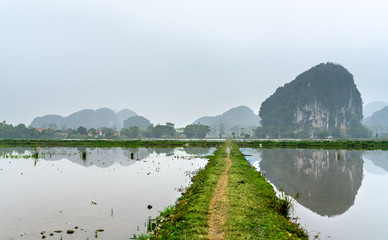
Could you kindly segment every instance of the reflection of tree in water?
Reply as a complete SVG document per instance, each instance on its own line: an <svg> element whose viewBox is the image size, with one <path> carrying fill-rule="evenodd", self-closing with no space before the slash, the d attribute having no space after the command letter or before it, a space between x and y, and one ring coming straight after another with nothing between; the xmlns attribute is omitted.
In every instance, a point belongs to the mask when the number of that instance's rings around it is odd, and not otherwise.
<svg viewBox="0 0 388 240"><path fill-rule="evenodd" d="M376 151L369 151L364 153L364 157L371 160L373 163L375 165L379 167L380 167L386 171L388 171L388 151L384 151L378 150Z"/></svg>
<svg viewBox="0 0 388 240"><path fill-rule="evenodd" d="M18 154L23 154L27 151L29 152L33 152L34 150L34 148L28 147L0 147L0 156L8 154L7 155L14 153L14 152Z"/></svg>
<svg viewBox="0 0 388 240"><path fill-rule="evenodd" d="M175 148L153 148L154 152L158 154L166 154L166 156L170 156L174 155L174 152Z"/></svg>
<svg viewBox="0 0 388 240"><path fill-rule="evenodd" d="M211 148L201 147L186 147L188 148L183 148L184 151L188 154L199 156L203 156L206 155L211 154L211 150L212 150Z"/></svg>
<svg viewBox="0 0 388 240"><path fill-rule="evenodd" d="M333 150L289 149L263 149L260 165L260 169L265 173L266 178L278 188L283 187L286 193L294 194L299 193L300 197L297 201L302 205L322 216L332 216L341 214L347 211L354 203L355 197L359 188L360 188L363 176L363 160L361 151Z"/></svg>

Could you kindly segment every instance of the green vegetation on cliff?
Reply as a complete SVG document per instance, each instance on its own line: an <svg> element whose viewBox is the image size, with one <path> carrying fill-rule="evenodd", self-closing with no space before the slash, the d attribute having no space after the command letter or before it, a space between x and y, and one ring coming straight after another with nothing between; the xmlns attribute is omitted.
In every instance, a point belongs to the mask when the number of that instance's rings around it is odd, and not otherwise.
<svg viewBox="0 0 388 240"><path fill-rule="evenodd" d="M313 138L330 136L337 137L368 137L368 131L361 125L362 115L362 101L361 96L354 82L352 74L348 72L345 68L337 64L331 63L322 63L301 74L294 80L277 89L273 95L268 98L262 103L259 114L261 118L262 128L257 130L257 134L260 138L264 136L275 137Z"/></svg>

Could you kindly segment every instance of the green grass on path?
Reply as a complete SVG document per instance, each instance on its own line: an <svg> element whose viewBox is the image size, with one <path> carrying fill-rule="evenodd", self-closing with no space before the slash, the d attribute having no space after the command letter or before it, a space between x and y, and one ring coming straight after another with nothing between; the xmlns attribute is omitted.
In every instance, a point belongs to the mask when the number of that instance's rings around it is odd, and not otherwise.
<svg viewBox="0 0 388 240"><path fill-rule="evenodd" d="M224 227L226 239L307 239L306 233L293 223L279 213L274 210L274 204L276 197L275 193L272 187L247 161L239 150L237 144L230 142L226 142L221 145L210 159L205 169L201 170L193 179L193 183L182 197L177 202L175 209L171 209L162 213L154 230L151 235L142 237L153 239L208 239L209 205L213 195L214 190L223 171L226 165L226 146L232 147L230 157L232 164L229 173L229 180L227 189L228 205L228 210Z"/></svg>
<svg viewBox="0 0 388 240"><path fill-rule="evenodd" d="M229 171L229 182L227 192L229 203L229 209L225 228L227 239L307 239L306 233L297 225L287 219L274 210L274 204L276 201L276 195L271 185L266 181L264 177L251 166L239 150L237 145L232 142L230 158L233 164Z"/></svg>

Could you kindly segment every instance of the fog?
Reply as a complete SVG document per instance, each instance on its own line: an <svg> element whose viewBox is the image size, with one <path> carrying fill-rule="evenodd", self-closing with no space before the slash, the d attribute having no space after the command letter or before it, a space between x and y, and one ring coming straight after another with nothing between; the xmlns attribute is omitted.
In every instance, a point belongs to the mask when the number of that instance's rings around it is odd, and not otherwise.
<svg viewBox="0 0 388 240"><path fill-rule="evenodd" d="M128 108L156 123L174 122L178 126L183 126L202 116L219 114L235 106L246 105L258 114L260 104L280 86L295 79L297 75L322 62L333 62L341 64L351 72L365 103L380 100L387 101L388 59L388 14L388 2L375 0L369 1L342 0L316 1L305 0L287 1L133 1L59 0L55 1L39 0L0 0L0 62L1 100L0 120L15 124L20 123L30 124L34 117L49 114L67 115L85 108L97 109L104 106L116 110Z"/></svg>

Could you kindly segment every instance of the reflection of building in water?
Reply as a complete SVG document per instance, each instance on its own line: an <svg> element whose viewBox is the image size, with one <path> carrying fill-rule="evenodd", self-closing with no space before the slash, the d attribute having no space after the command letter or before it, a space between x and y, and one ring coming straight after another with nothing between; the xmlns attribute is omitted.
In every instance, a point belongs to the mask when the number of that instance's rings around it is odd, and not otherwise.
<svg viewBox="0 0 388 240"><path fill-rule="evenodd" d="M332 216L341 214L348 210L354 203L355 197L359 188L360 188L363 176L363 163L361 151L333 150L290 149L263 149L262 154L262 159L260 163L260 168L265 174L266 178L278 188L283 187L286 193L294 194L299 193L300 197L296 200L302 205L322 216Z"/></svg>

